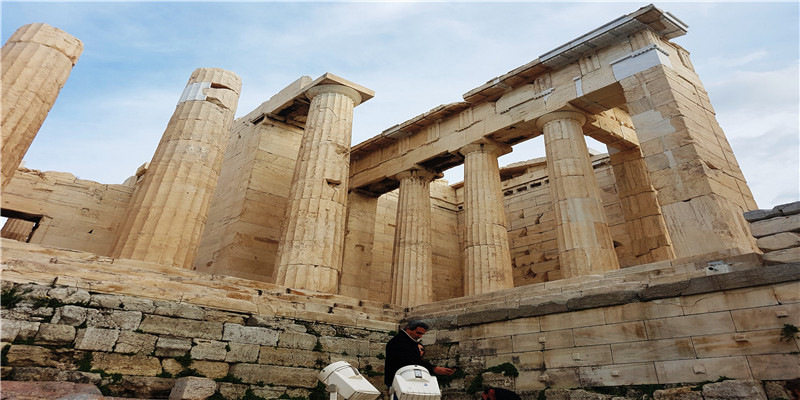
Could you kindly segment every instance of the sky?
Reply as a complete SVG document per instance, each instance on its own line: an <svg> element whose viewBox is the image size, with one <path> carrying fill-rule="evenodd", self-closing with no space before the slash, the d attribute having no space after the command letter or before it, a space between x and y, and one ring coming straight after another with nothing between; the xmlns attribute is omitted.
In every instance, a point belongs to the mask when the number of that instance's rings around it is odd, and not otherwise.
<svg viewBox="0 0 800 400"><path fill-rule="evenodd" d="M354 109L353 145L442 104L462 101L462 94L604 24L650 3L644 2L250 2L30 2L2 1L0 25L3 43L22 25L42 21L65 31L84 42L84 51L24 159L26 168L70 172L81 178L110 184L121 183L151 158L192 71L199 67L215 67L233 71L242 78L243 85L236 116L243 116L302 75L317 78L327 71L376 91L376 96ZM760 208L800 200L800 55L800 2L662 2L653 3L690 26L686 35L672 40L691 52L692 62L710 96L718 118ZM500 159L500 165L545 156L541 137L514 146L514 151ZM460 167L447 171L445 177L452 183L462 180ZM605 146L589 139L589 147L606 153Z"/></svg>

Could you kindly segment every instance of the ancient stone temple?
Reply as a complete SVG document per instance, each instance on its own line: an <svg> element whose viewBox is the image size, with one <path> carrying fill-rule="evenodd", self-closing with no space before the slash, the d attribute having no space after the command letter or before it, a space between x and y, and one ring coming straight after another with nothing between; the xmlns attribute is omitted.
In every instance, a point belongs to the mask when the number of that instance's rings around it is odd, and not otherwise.
<svg viewBox="0 0 800 400"><path fill-rule="evenodd" d="M426 359L458 369L453 377L438 377L445 399L471 399L481 384L512 389L528 397L564 398L580 388L636 387L638 398L720 398L732 391L753 399L789 397L786 382L800 377L800 356L796 331L800 321L800 202L759 211L686 50L671 41L689 29L680 20L650 4L610 22L464 94L463 101L439 106L353 146L350 139L354 108L376 95L372 90L333 74L300 78L242 117L234 118L241 84L234 72L200 67L191 76L172 115L154 157L121 186L81 180L68 173L17 168L28 145L5 149L12 140L31 143L31 129L5 132L7 95L3 98L3 254L3 384L27 390L23 381L60 381L66 392L87 383L107 394L153 398L177 397L193 388L232 400L250 393L266 398L326 396L316 373L331 362L346 360L383 391L384 344L405 320L420 319L430 324ZM3 47L3 86L58 92L6 72L6 63L33 65L32 58L63 56L8 51ZM547 157L501 167L496 159L522 142L542 135ZM464 181L453 185L440 179L442 171L464 164ZM607 145L607 154L588 150L586 135ZM678 384L715 381L723 377L733 380L686 388Z"/></svg>

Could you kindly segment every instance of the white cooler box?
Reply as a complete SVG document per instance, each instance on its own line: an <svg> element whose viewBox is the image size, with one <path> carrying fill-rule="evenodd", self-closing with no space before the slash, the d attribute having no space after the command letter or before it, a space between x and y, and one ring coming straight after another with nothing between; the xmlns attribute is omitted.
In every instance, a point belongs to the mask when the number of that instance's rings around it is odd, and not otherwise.
<svg viewBox="0 0 800 400"><path fill-rule="evenodd" d="M319 373L319 380L327 385L336 385L339 399L358 400L375 400L381 393L355 369L347 361L338 361L329 365Z"/></svg>
<svg viewBox="0 0 800 400"><path fill-rule="evenodd" d="M427 369L418 365L412 365L401 368L396 374L392 386L394 393L399 400L438 400L442 397L436 377L431 376Z"/></svg>

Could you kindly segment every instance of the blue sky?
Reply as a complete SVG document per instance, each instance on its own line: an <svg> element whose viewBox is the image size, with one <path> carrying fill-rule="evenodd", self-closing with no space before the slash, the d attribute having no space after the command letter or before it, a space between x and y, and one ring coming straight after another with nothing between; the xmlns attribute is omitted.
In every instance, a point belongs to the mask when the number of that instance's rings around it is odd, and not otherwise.
<svg viewBox="0 0 800 400"><path fill-rule="evenodd" d="M27 168L72 172L79 177L105 183L121 183L152 156L191 72L198 67L220 67L237 73L244 81L237 116L244 115L303 74L315 78L328 71L376 91L376 97L356 108L353 129L353 145L376 135L385 129L445 103L461 101L462 94L612 20L644 6L647 2L518 2L500 3L478 2L394 3L360 2L318 3L296 2L2 2L2 43L21 25L44 21L82 40L86 48L25 158ZM761 209L800 199L800 88L798 66L800 47L800 4L793 2L656 2L655 6L670 12L690 26L687 35L673 40L692 53L692 60L709 93L719 121L728 138ZM503 164L544 156L543 142L538 138L514 147L515 151L499 160ZM445 175L452 183L461 179L459 167ZM589 146L605 152L605 146L591 141Z"/></svg>

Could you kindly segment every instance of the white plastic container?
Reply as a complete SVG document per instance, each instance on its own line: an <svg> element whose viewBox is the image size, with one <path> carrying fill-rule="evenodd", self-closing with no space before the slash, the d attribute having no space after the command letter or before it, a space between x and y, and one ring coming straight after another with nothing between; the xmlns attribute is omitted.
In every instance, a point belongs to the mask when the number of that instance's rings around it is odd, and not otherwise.
<svg viewBox="0 0 800 400"><path fill-rule="evenodd" d="M394 378L392 386L395 394L399 400L438 400L442 397L436 377L431 376L427 369L418 365L411 365L399 369Z"/></svg>
<svg viewBox="0 0 800 400"><path fill-rule="evenodd" d="M339 361L331 364L322 370L319 374L319 380L326 385L336 385L339 400L340 399L357 400L374 400L380 395L379 391L353 367L347 361Z"/></svg>

